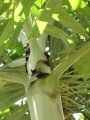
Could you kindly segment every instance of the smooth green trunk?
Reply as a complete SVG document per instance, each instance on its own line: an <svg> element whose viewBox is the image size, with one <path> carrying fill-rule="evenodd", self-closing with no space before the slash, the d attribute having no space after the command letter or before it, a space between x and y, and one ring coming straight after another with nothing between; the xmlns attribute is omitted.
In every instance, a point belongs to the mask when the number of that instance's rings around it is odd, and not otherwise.
<svg viewBox="0 0 90 120"><path fill-rule="evenodd" d="M31 120L64 120L63 112L62 107L61 97L59 89L58 90L57 85L50 83L51 82L43 79L41 80L36 81L34 84L33 84L26 90L27 94L27 99L30 111Z"/></svg>

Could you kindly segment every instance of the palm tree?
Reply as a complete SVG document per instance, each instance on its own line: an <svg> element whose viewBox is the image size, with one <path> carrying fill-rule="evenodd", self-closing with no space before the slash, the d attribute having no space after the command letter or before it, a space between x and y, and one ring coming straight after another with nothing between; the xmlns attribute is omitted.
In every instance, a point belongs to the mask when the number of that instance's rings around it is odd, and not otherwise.
<svg viewBox="0 0 90 120"><path fill-rule="evenodd" d="M90 120L89 114L90 106L89 102L90 98L89 91L90 90L89 86L90 80L89 73L90 69L89 64L90 44L89 40L90 30L89 32L90 24L89 26L90 19L89 21L90 16L89 11L90 1L88 0L82 1L84 0L62 0L35 0L30 1L28 0L1 0L0 3L0 65L0 119L7 120L42 120L74 120L73 113L82 113L85 120ZM14 103L20 100L22 101L20 105L17 105ZM25 98L28 99L24 101Z"/></svg>

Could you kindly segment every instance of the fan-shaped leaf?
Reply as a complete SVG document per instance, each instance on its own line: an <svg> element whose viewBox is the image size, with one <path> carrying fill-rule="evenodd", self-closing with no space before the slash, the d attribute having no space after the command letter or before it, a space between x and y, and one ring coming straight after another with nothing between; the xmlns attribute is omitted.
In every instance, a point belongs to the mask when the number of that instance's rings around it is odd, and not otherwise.
<svg viewBox="0 0 90 120"><path fill-rule="evenodd" d="M12 105L12 104L25 97L25 93L23 85L14 83L8 83L10 84L5 84L1 91L0 92L0 107L3 111L4 110Z"/></svg>
<svg viewBox="0 0 90 120"><path fill-rule="evenodd" d="M41 14L39 18L36 22L36 24L32 30L30 36L28 37L32 38L39 37L44 31L53 13L59 4L61 0L55 0L57 1L53 0L49 0ZM53 9L52 10L52 8L53 8Z"/></svg>
<svg viewBox="0 0 90 120"><path fill-rule="evenodd" d="M90 63L90 51L89 51L84 55L73 65L78 74L81 75L81 76L84 80L88 80L87 79L90 73L90 65L89 67Z"/></svg>
<svg viewBox="0 0 90 120"><path fill-rule="evenodd" d="M72 17L62 9L61 8L57 8L55 12L52 17L56 20L63 24L65 26L72 29L73 30L78 33L82 35L86 38L88 37L83 27Z"/></svg>
<svg viewBox="0 0 90 120"><path fill-rule="evenodd" d="M65 44L69 50L75 49L75 44L73 40L72 41L72 37L71 39L70 36L63 31L56 27L49 24L48 24L45 30L45 34L46 33L54 37L61 39Z"/></svg>
<svg viewBox="0 0 90 120"><path fill-rule="evenodd" d="M73 9L76 10L88 18L90 18L90 12L89 14L90 9L85 3L83 0L69 0L70 3Z"/></svg>

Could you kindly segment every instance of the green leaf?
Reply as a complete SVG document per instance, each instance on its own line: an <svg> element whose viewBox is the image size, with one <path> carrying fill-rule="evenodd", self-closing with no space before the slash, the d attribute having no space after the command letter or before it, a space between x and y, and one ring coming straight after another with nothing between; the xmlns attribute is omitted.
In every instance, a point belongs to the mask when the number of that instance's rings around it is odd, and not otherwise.
<svg viewBox="0 0 90 120"><path fill-rule="evenodd" d="M32 38L39 37L44 31L53 13L57 7L60 3L61 0L55 0L57 1L53 0L49 0L46 5L39 18L36 22L35 26L34 27L31 32L30 36L28 37ZM53 9L52 10L52 8L53 8Z"/></svg>
<svg viewBox="0 0 90 120"><path fill-rule="evenodd" d="M53 71L51 75L53 74L57 77L59 77L57 78L61 77L62 74L73 64L78 60L81 58L79 57L81 57L87 52L90 50L90 42L86 42L80 49L76 50L73 54L69 55L66 57L62 59L60 65L54 70L56 71ZM54 76L53 75L53 77L54 77Z"/></svg>
<svg viewBox="0 0 90 120"><path fill-rule="evenodd" d="M27 1L22 0L20 4L19 2L19 4L17 8L18 9L16 9L14 14L15 18L14 20L17 22L16 27L13 32L13 33L10 38L9 43L9 47L8 45L9 48L13 46L15 47L16 42L17 44L17 39L22 28L24 23L25 23L26 20L30 12L30 8L31 8L35 0L30 1L26 0Z"/></svg>
<svg viewBox="0 0 90 120"><path fill-rule="evenodd" d="M0 80L0 88L1 90L4 85L5 83L6 85L6 81Z"/></svg>
<svg viewBox="0 0 90 120"><path fill-rule="evenodd" d="M56 27L49 24L48 24L45 30L45 34L46 33L54 37L61 39L65 44L69 50L75 49L75 45L73 39L72 41L72 37L71 39L70 36L63 31Z"/></svg>
<svg viewBox="0 0 90 120"><path fill-rule="evenodd" d="M79 120L84 120L84 115L82 113L79 118Z"/></svg>
<svg viewBox="0 0 90 120"><path fill-rule="evenodd" d="M46 0L36 0L35 3L37 6L41 8Z"/></svg>
<svg viewBox="0 0 90 120"><path fill-rule="evenodd" d="M71 6L68 0L64 0L62 1L64 5L67 5L70 9Z"/></svg>
<svg viewBox="0 0 90 120"><path fill-rule="evenodd" d="M2 6L4 1L2 0L0 0L0 10Z"/></svg>
<svg viewBox="0 0 90 120"><path fill-rule="evenodd" d="M0 34L1 36L3 32L8 23L10 19L1 19L0 22Z"/></svg>
<svg viewBox="0 0 90 120"><path fill-rule="evenodd" d="M0 63L6 64L6 63L2 57L0 55Z"/></svg>
<svg viewBox="0 0 90 120"><path fill-rule="evenodd" d="M90 70L90 51L88 52L84 55L75 63L73 64L75 65L73 65L78 74L85 80L87 80L88 76L89 78Z"/></svg>
<svg viewBox="0 0 90 120"><path fill-rule="evenodd" d="M30 118L29 114L28 115L24 113L28 112L28 105L26 104L25 105L21 105L21 106L20 105L10 112L12 114L6 116L7 120L16 120L17 119L17 120L23 120L23 117L24 117L24 120L29 120ZM29 118L27 119L27 118ZM26 118L26 119L25 119Z"/></svg>
<svg viewBox="0 0 90 120"><path fill-rule="evenodd" d="M88 37L85 30L84 29L77 21L66 12L61 8L57 8L55 12L52 17L56 20L63 24L65 26L72 29L73 30L78 33L82 35L86 38L88 38Z"/></svg>
<svg viewBox="0 0 90 120"><path fill-rule="evenodd" d="M12 18L7 25L0 38L0 46L2 46L4 45L4 41L9 37L12 38L10 39L9 43L9 47L10 47L16 43L17 39L15 39L19 37L18 36L23 25L30 11L30 9L32 6L35 0L30 1L26 0L28 1L22 0L22 2L20 2L15 10L14 14L14 18L13 16ZM1 51L0 52L1 53L3 51L4 47L2 47ZM16 26L14 27L15 22L16 22ZM10 36L12 33L12 36L10 37ZM12 30L13 31L13 35L12 32ZM14 29L14 32L13 30Z"/></svg>
<svg viewBox="0 0 90 120"><path fill-rule="evenodd" d="M40 12L34 5L31 9L31 10L33 13L34 14L37 16L41 15L40 14Z"/></svg>
<svg viewBox="0 0 90 120"><path fill-rule="evenodd" d="M10 35L12 30L13 30L14 22L13 18L11 19L10 20L4 30L0 37L0 45L1 49L0 50L0 54L1 54L4 48L6 41L7 43L7 39ZM2 46L2 47L1 48L1 46Z"/></svg>
<svg viewBox="0 0 90 120"><path fill-rule="evenodd" d="M86 29L89 27L90 27L90 25L86 17L81 14L78 14L79 21L82 26Z"/></svg>
<svg viewBox="0 0 90 120"><path fill-rule="evenodd" d="M4 11L5 13L8 8L9 10L9 8L12 3L3 3L1 8L0 9L0 15L4 13Z"/></svg>
<svg viewBox="0 0 90 120"><path fill-rule="evenodd" d="M3 111L4 110L8 107L9 107L14 103L21 99L22 98L26 97L25 96L25 93L23 85L15 83L9 83L5 85L4 86L0 92L0 107Z"/></svg>
<svg viewBox="0 0 90 120"><path fill-rule="evenodd" d="M70 3L73 9L76 10L85 16L90 19L90 11L89 13L90 9L83 0L69 0Z"/></svg>

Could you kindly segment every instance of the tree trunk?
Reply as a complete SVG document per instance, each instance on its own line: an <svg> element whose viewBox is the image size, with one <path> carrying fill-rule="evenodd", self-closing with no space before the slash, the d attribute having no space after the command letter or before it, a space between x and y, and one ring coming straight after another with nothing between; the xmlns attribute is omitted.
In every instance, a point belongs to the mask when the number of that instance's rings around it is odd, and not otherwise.
<svg viewBox="0 0 90 120"><path fill-rule="evenodd" d="M59 87L59 83L58 85L53 83L52 81L52 84L50 79L50 81L47 79L48 80L44 79L40 79L38 80L32 84L30 86L27 90L27 99L30 111L31 120L64 120L64 117L62 107L61 97Z"/></svg>

